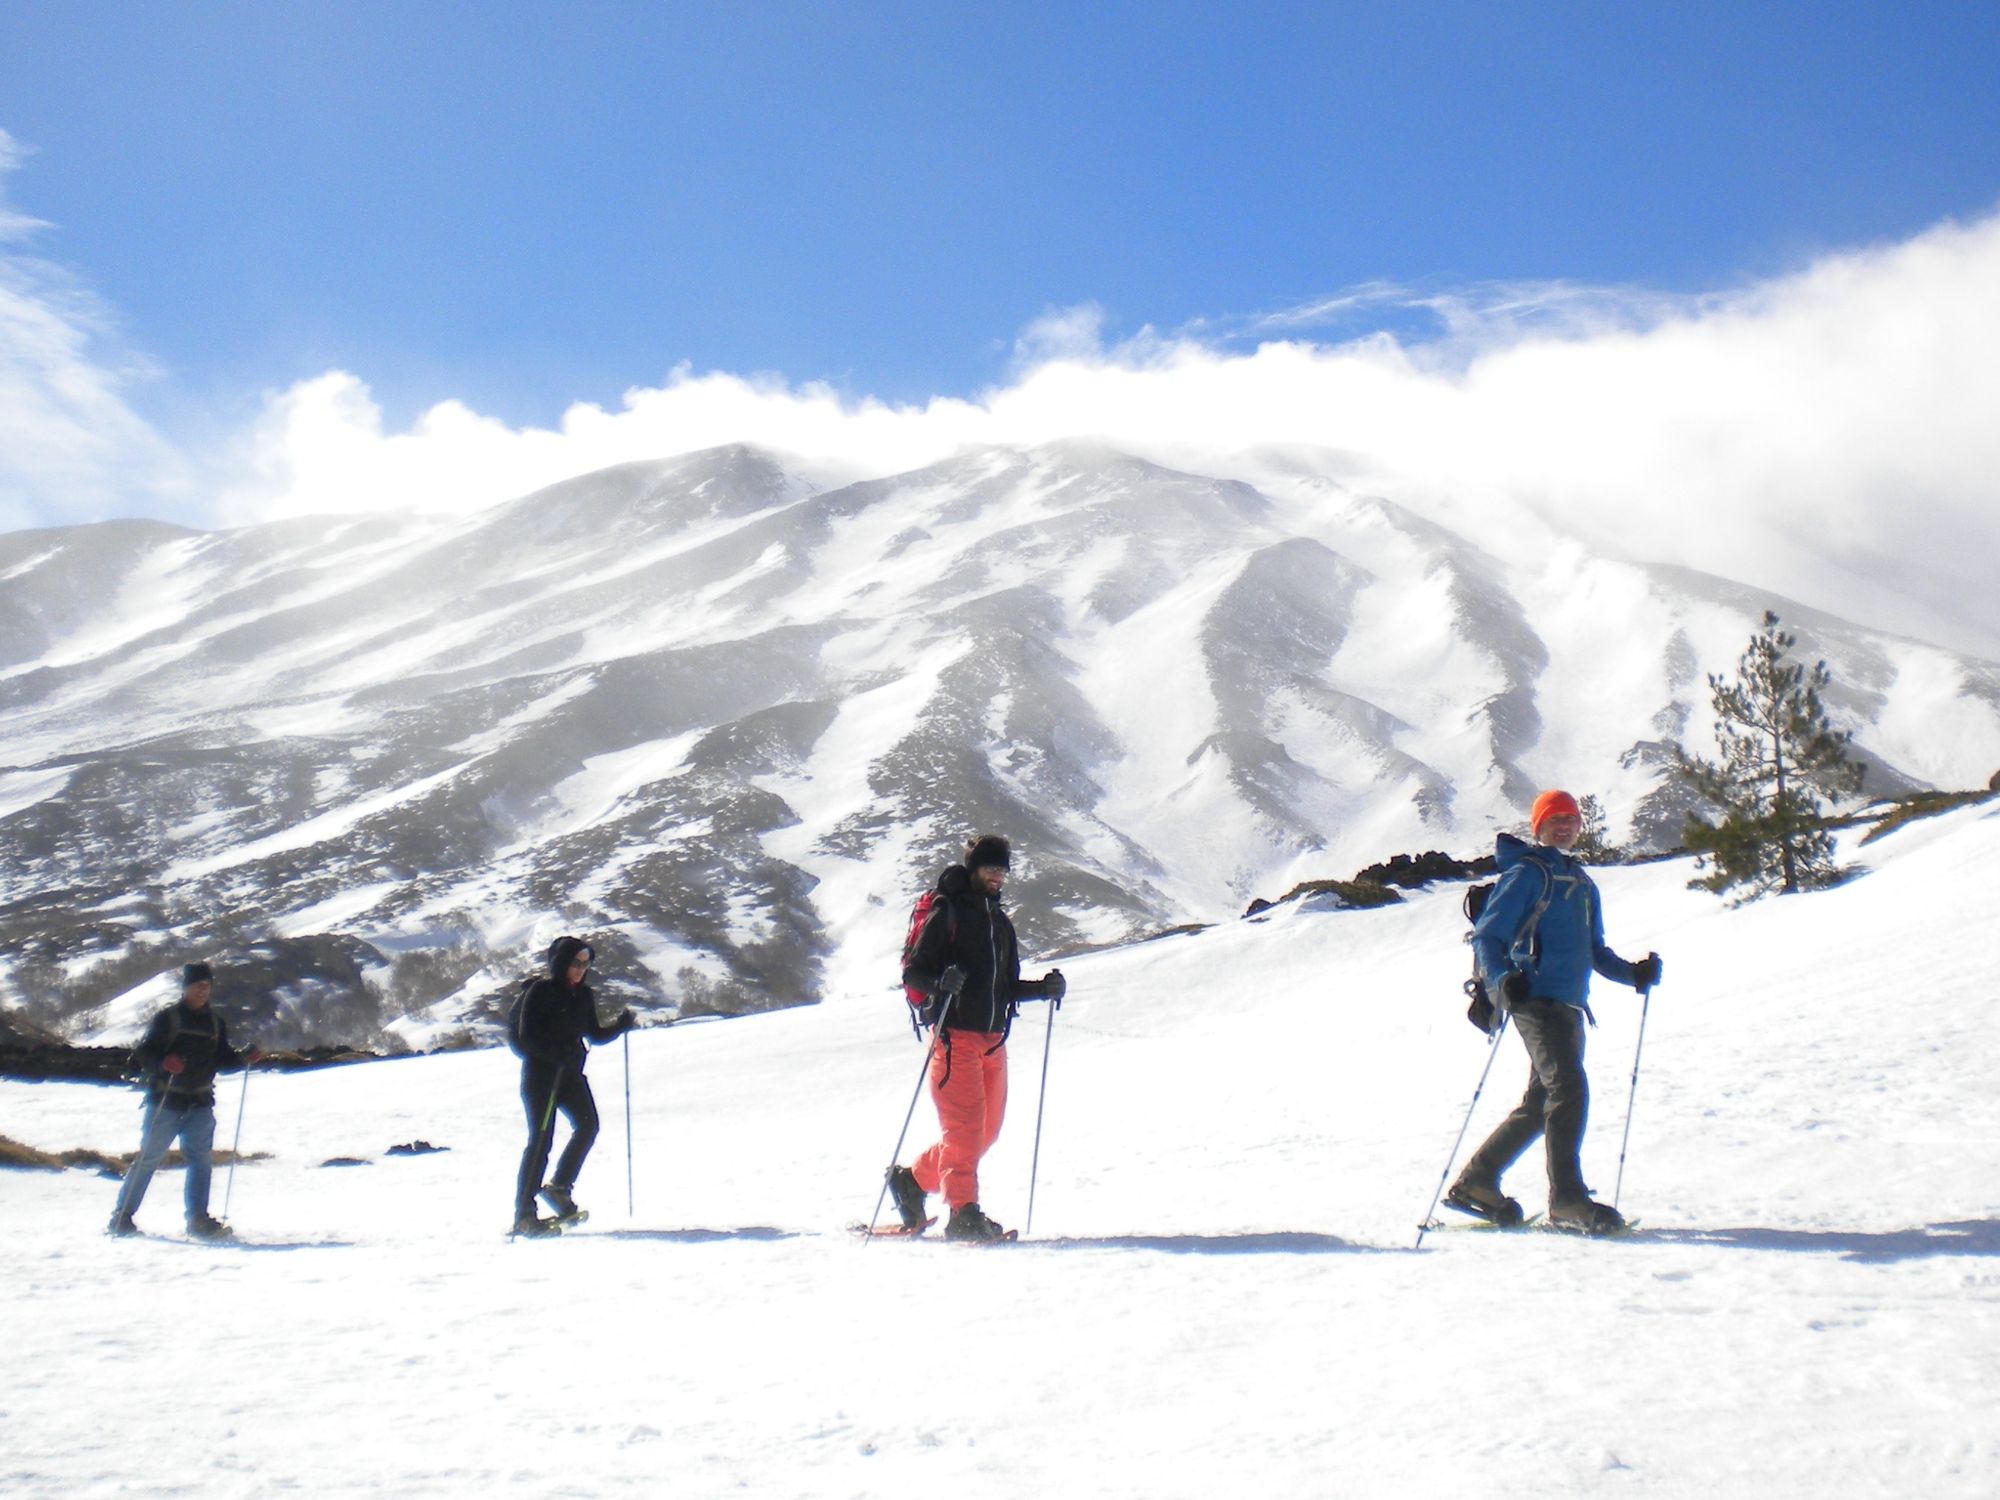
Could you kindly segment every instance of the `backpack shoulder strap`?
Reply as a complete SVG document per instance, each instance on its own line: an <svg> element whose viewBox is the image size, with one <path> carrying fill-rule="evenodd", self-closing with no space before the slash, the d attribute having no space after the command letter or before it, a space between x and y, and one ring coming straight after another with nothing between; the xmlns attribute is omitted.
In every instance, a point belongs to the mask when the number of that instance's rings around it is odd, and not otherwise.
<svg viewBox="0 0 2000 1500"><path fill-rule="evenodd" d="M1507 953L1517 953L1525 944L1534 953L1538 925L1553 899L1555 892L1555 879L1537 860L1533 865L1541 882L1540 891L1525 920L1508 944Z"/></svg>

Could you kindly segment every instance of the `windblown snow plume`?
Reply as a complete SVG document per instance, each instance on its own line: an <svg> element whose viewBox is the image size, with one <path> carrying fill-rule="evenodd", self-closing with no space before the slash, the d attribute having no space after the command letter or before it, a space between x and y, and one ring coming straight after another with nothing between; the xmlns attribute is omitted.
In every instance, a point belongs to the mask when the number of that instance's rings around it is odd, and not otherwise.
<svg viewBox="0 0 2000 1500"><path fill-rule="evenodd" d="M137 984L194 946L254 968L272 1037L438 1043L494 1010L519 967L557 931L588 931L635 1003L688 1010L752 1010L889 987L908 904L969 831L1006 830L1021 853L1011 891L1032 950L1044 954L1232 914L1253 897L1420 848L1475 854L1549 783L1599 794L1622 841L1670 846L1685 808L1661 774L1671 740L1706 736L1706 671L1728 667L1767 604L1834 670L1833 713L1856 733L1874 792L1981 784L2000 761L2000 668L1694 571L1603 556L1577 541L1496 549L1341 480L1338 461L1305 449L1210 471L1174 470L1099 443L975 448L919 469L827 488L776 454L740 446L613 468L464 516L365 514L271 522L215 533L134 521L0 536L0 689L9 722L0 788L0 930L17 1001L78 1032L117 1030L151 999Z"/></svg>

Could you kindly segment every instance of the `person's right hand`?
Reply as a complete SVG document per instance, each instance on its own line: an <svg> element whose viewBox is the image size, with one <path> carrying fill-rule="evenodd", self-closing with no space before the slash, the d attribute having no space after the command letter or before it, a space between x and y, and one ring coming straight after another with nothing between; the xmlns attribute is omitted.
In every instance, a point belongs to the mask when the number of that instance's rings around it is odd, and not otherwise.
<svg viewBox="0 0 2000 1500"><path fill-rule="evenodd" d="M167 1074L176 1076L182 1073L185 1067L185 1060L179 1054L168 1054L161 1060L161 1070Z"/></svg>
<svg viewBox="0 0 2000 1500"><path fill-rule="evenodd" d="M964 971L958 965L951 965L940 974L936 982L934 993L942 997L956 997L963 989L966 979Z"/></svg>

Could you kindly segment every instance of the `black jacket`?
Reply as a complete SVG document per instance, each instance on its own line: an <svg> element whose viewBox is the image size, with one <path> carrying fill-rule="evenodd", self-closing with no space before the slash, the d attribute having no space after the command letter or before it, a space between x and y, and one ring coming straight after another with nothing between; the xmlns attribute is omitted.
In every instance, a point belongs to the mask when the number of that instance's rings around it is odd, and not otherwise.
<svg viewBox="0 0 2000 1500"><path fill-rule="evenodd" d="M944 869L936 885L937 898L911 952L903 982L934 994L942 972L955 964L965 975L965 984L944 1015L945 1029L1005 1034L1021 997L1042 995L1042 982L1022 982L1016 933L998 898L988 897L974 886L969 872L960 864Z"/></svg>
<svg viewBox="0 0 2000 1500"><path fill-rule="evenodd" d="M157 1014L133 1052L134 1063L142 1075L149 1097L177 1108L214 1105L214 1080L220 1070L245 1066L244 1055L228 1043L225 1022L210 1004L197 1010L178 1001ZM160 1065L168 1055L179 1055L184 1065L179 1074L167 1074Z"/></svg>
<svg viewBox="0 0 2000 1500"><path fill-rule="evenodd" d="M607 1027L599 1022L593 990L587 983L570 986L567 981L568 966L577 953L590 945L574 938L565 938L552 945L548 958L550 975L535 979L524 996L519 1037L521 1051L526 1064L581 1074L587 1057L585 1038L601 1044L623 1034L625 1028L617 1022Z"/></svg>

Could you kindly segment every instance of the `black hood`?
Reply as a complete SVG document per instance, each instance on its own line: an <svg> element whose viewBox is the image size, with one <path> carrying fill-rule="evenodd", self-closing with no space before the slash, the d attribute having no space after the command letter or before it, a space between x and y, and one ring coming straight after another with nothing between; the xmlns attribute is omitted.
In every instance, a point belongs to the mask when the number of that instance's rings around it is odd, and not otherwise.
<svg viewBox="0 0 2000 1500"><path fill-rule="evenodd" d="M587 953L594 960L594 951L588 943L574 936L565 935L556 939L550 946L547 956L549 975L559 984L567 984L567 971L571 962L579 952Z"/></svg>
<svg viewBox="0 0 2000 1500"><path fill-rule="evenodd" d="M940 896L953 897L967 892L971 887L971 877L967 868L959 863L945 868L938 878L935 889Z"/></svg>

